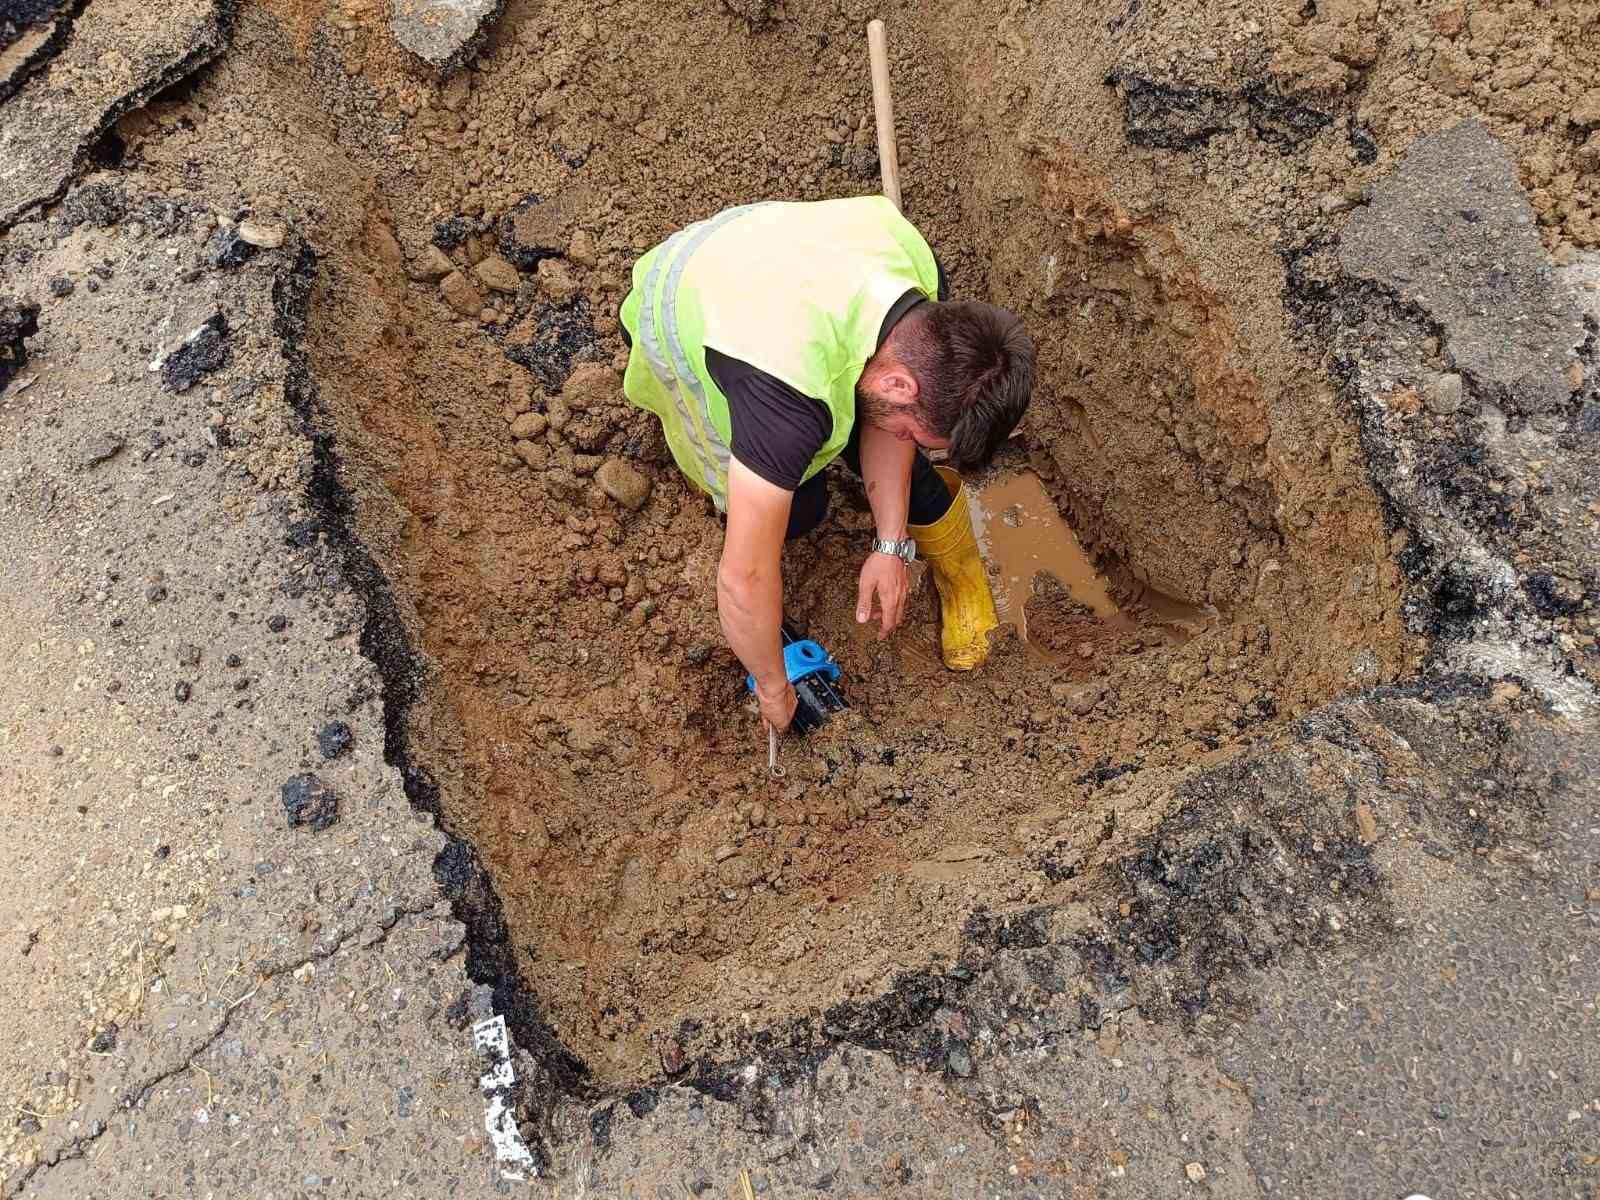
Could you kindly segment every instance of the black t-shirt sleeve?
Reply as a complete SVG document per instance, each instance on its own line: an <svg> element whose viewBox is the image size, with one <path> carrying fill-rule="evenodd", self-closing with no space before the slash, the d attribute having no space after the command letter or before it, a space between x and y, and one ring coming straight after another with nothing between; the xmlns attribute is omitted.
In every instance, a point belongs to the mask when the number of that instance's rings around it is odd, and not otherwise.
<svg viewBox="0 0 1600 1200"><path fill-rule="evenodd" d="M730 446L733 457L763 479L790 492L799 488L808 466L832 433L832 418L825 405L770 375L708 347L705 351L707 370L728 401L732 439Z"/></svg>

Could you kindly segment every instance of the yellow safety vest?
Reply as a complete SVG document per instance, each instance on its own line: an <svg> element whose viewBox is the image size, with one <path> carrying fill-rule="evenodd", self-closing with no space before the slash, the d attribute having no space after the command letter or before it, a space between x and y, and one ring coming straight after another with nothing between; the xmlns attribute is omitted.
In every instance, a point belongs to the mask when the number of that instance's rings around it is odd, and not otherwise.
<svg viewBox="0 0 1600 1200"><path fill-rule="evenodd" d="M872 196L817 202L770 202L732 208L682 230L638 259L620 316L633 341L623 386L631 403L658 416L674 458L685 475L725 509L731 429L727 402L705 367L707 346L768 373L829 408L832 434L807 467L807 480L842 452L855 420L855 388L867 361L876 353L882 322L898 299L913 288L933 300L937 295L937 266L927 242L885 197Z"/></svg>

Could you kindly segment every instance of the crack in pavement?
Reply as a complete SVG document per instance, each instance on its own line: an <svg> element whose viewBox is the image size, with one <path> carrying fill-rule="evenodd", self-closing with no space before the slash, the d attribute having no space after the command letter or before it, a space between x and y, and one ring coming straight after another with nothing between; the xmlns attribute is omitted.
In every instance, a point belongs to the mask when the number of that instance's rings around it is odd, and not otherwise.
<svg viewBox="0 0 1600 1200"><path fill-rule="evenodd" d="M327 960L342 952L355 940L368 933L375 934L356 949L368 949L386 942L391 933L405 921L421 917L453 921L447 901L436 900L425 906L393 908L375 923L366 924L346 935L325 951L316 951L294 962L273 965L259 972L255 984L225 1008L220 1019L194 1048L178 1056L178 1061L162 1068L144 1082L129 1086L112 1104L114 1113L94 1120L87 1131L40 1155L39 1159L7 1185L4 1197L18 1196L36 1176L53 1167L81 1157L109 1128L109 1117L117 1111L128 1112L140 1106L160 1084L191 1069L228 1029L235 1014L271 980L297 971L310 964ZM463 927L461 940L454 944L451 954L457 952L466 936Z"/></svg>

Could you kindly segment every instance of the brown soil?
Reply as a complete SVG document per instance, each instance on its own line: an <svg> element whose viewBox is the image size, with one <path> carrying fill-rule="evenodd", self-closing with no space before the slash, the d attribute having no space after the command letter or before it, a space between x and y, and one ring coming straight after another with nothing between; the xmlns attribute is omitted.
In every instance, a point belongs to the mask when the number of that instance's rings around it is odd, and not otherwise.
<svg viewBox="0 0 1600 1200"><path fill-rule="evenodd" d="M1493 42L1477 20L1453 35L1442 5L1376 20L1376 1L1346 0L1308 23L1295 5L1166 5L1119 36L1100 5L1057 0L1004 12L977 4L901 6L889 16L907 209L945 258L957 293L1013 305L1039 343L1043 379L1007 465L1035 469L1128 602L1147 590L1220 613L1198 637L1170 637L1150 604L1142 627L1103 626L1045 583L1028 614L1049 658L1004 636L983 671L957 678L940 667L931 588L887 646L853 624L854 580L869 519L859 493L837 484L833 518L785 559L789 609L842 660L852 715L785 752L786 780L766 779L763 741L716 627L712 582L722 535L708 507L673 472L648 421L620 396L615 310L635 255L684 222L759 196L814 198L874 190L877 180L862 30L870 11L856 2L755 5L760 31L714 4L513 0L477 68L442 86L418 74L388 40L377 0L270 0L243 13L236 47L177 118L160 105L123 123L136 154L175 177L233 175L245 204L327 228L313 316L313 367L367 530L437 671L411 724L418 756L440 779L448 821L479 847L501 893L525 974L561 1035L608 1081L651 1073L664 1036L699 1045L866 992L951 953L971 912L1066 895L1164 815L1174 780L1349 687L1393 678L1409 664L1397 573L1352 422L1284 314L1281 247L1337 226L1315 199L1379 175L1413 134L1478 106L1522 154L1552 241L1594 244L1593 197L1575 177L1584 143L1554 127L1571 78L1586 4L1527 11ZM1231 133L1189 156L1130 147L1108 74L1132 60L1204 69L1218 87L1255 69L1315 78L1349 110L1295 158ZM531 193L560 250L506 294L475 286L482 313L460 317L417 268L438 219L500 218ZM592 481L605 457L623 457L652 479L651 499L637 514L616 507ZM529 345L576 352L576 370L559 398L505 353ZM1480 63L1488 100L1430 91L1431 61ZM1544 64L1506 106L1508 45ZM1371 130L1379 156L1357 167L1345 153L1352 120ZM486 235L449 251L465 271L493 248ZM527 411L546 416L544 430L514 442L508 425Z"/></svg>

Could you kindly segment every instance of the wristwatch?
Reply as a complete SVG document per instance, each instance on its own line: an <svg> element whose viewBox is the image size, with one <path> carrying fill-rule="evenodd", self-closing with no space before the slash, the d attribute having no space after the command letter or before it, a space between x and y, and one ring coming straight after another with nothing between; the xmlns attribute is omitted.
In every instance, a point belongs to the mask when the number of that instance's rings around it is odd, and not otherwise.
<svg viewBox="0 0 1600 1200"><path fill-rule="evenodd" d="M873 552L892 555L901 559L908 565L916 560L916 544L913 538L908 538L897 540L875 538L871 547Z"/></svg>

